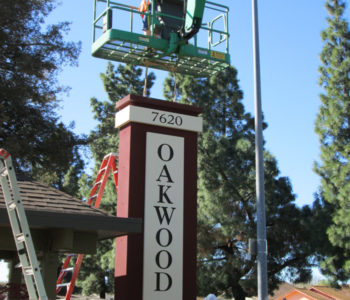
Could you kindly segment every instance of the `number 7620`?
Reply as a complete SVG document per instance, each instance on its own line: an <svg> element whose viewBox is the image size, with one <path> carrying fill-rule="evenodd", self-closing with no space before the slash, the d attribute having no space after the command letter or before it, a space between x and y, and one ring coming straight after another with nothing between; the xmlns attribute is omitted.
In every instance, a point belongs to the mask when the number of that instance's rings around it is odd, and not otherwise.
<svg viewBox="0 0 350 300"><path fill-rule="evenodd" d="M172 114L162 113L152 111L152 115L153 117L152 121L154 122L158 122L162 124L166 124L180 126L183 124L183 120L181 116L176 116Z"/></svg>

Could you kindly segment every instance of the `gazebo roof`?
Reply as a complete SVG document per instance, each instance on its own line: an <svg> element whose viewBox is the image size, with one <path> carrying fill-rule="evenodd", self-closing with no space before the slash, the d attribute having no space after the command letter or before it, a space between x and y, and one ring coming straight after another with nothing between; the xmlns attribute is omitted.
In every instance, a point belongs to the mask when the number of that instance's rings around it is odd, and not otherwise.
<svg viewBox="0 0 350 300"><path fill-rule="evenodd" d="M101 240L131 233L141 232L141 219L119 218L111 215L97 208L91 207L82 201L75 198L65 193L36 181L31 180L27 178L24 179L19 176L18 183L22 200L30 227L34 229L36 228L41 229L45 228L56 229L71 229L76 231L93 232L97 232L97 239ZM9 226L9 221L6 209L2 190L0 185L0 227Z"/></svg>

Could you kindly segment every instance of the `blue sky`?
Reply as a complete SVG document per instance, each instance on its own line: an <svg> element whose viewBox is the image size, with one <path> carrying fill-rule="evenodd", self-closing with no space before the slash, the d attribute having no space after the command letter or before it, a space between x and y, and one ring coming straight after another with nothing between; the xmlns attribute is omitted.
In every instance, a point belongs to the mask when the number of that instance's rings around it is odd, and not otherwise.
<svg viewBox="0 0 350 300"><path fill-rule="evenodd" d="M320 32L327 27L326 20L327 13L324 7L324 0L258 0L259 11L262 93L262 102L265 119L269 126L264 133L266 148L276 157L282 175L290 177L298 205L311 204L319 183L319 179L312 170L314 161L318 159L319 151L319 142L314 130L314 123L320 102L319 97L321 90L318 85L319 54L322 48ZM65 67L59 76L60 83L71 87L70 93L62 96L61 108L59 114L65 123L75 122L75 132L87 134L97 124L93 121L89 100L92 96L102 100L107 98L98 74L105 71L107 61L91 57L90 53L92 36L92 14L93 0L63 0L61 4L51 15L47 22L72 21L71 32L66 39L74 41L82 41L82 51L77 68ZM253 91L252 25L251 0L220 0L216 2L230 7L229 19L231 64L237 68L240 86L244 93L244 104L247 111L253 112L254 102ZM156 71L157 81L152 90L152 97L162 99L162 85L166 72ZM140 0L120 0L121 3L138 6ZM5 269L0 267L0 281L4 279Z"/></svg>
<svg viewBox="0 0 350 300"><path fill-rule="evenodd" d="M318 139L314 131L314 122L318 110L320 89L318 81L319 54L322 48L320 32L327 27L326 20L327 13L321 0L266 0L258 1L259 13L260 46L262 91L262 103L265 120L269 125L264 134L267 149L277 158L281 174L290 177L298 205L313 203L313 195L319 184L319 179L312 170L314 161L318 159L319 151ZM61 6L55 10L49 21L67 20L72 22L71 29L68 39L76 41L81 40L83 46L78 68L65 68L59 77L60 82L72 88L70 94L63 96L62 108L59 112L65 123L75 122L76 133L88 133L95 125L89 105L89 99L94 96L101 100L107 99L98 74L105 71L107 61L91 57L90 53L92 30L92 0L63 0ZM231 64L237 68L240 86L244 93L244 103L247 111L254 112L253 84L252 31L251 1L245 0L236 1L222 0L217 2L230 7L229 22ZM166 72L156 70L157 81L152 90L152 97L162 98L162 85ZM138 6L140 0L120 0L121 3Z"/></svg>

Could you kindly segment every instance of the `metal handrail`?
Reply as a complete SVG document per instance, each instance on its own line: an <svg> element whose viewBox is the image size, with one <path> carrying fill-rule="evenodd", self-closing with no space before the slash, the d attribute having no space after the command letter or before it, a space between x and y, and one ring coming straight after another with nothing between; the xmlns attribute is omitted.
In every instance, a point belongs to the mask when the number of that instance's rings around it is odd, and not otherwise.
<svg viewBox="0 0 350 300"><path fill-rule="evenodd" d="M217 46L222 43L226 40L228 39L228 35L224 33L220 33L220 39L218 42L214 43L213 42L213 32L218 32L215 30L213 30L214 23L220 19L223 18L224 21L225 31L227 31L227 24L225 14L222 14L213 19L209 26L210 27L209 36L210 45L213 47ZM224 38L221 37L225 36L224 37Z"/></svg>

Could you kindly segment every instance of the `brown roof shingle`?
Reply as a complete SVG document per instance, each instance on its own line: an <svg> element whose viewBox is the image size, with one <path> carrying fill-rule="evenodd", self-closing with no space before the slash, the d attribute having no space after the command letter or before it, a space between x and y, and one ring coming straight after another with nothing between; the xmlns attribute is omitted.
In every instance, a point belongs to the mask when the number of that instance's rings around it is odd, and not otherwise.
<svg viewBox="0 0 350 300"><path fill-rule="evenodd" d="M27 178L24 180L19 178L18 183L22 200L30 226L34 228L69 228L82 231L94 231L98 233L99 239L103 239L135 232L140 232L142 224L140 219L118 218L107 213L99 209L92 207L81 201L65 193L36 181ZM1 186L0 184L0 226L9 226L9 222Z"/></svg>
<svg viewBox="0 0 350 300"><path fill-rule="evenodd" d="M349 300L350 298L350 290L349 286L344 286L338 289L329 287L327 286L313 286L309 289L312 291L320 294L320 293L328 295L338 300Z"/></svg>
<svg viewBox="0 0 350 300"><path fill-rule="evenodd" d="M328 297L314 292L309 289L305 288L297 288L296 290L300 292L305 295L309 296L311 298L309 299L318 300L332 300Z"/></svg>
<svg viewBox="0 0 350 300"><path fill-rule="evenodd" d="M91 207L82 201L75 198L65 193L36 181L27 181L18 181L20 192L24 207L27 210L45 211L46 212L50 211L54 212L80 214L84 214L104 216L109 215L109 214L99 209ZM5 208L5 204L1 186L0 187L0 208Z"/></svg>
<svg viewBox="0 0 350 300"><path fill-rule="evenodd" d="M281 300L285 298L288 299L299 299L322 300L346 300L350 299L350 286L345 286L339 289L329 287L325 286L314 286L306 288L297 288L290 285L291 289L288 288L289 291L285 290L284 294L281 288L282 293L280 293L271 299L277 300Z"/></svg>

